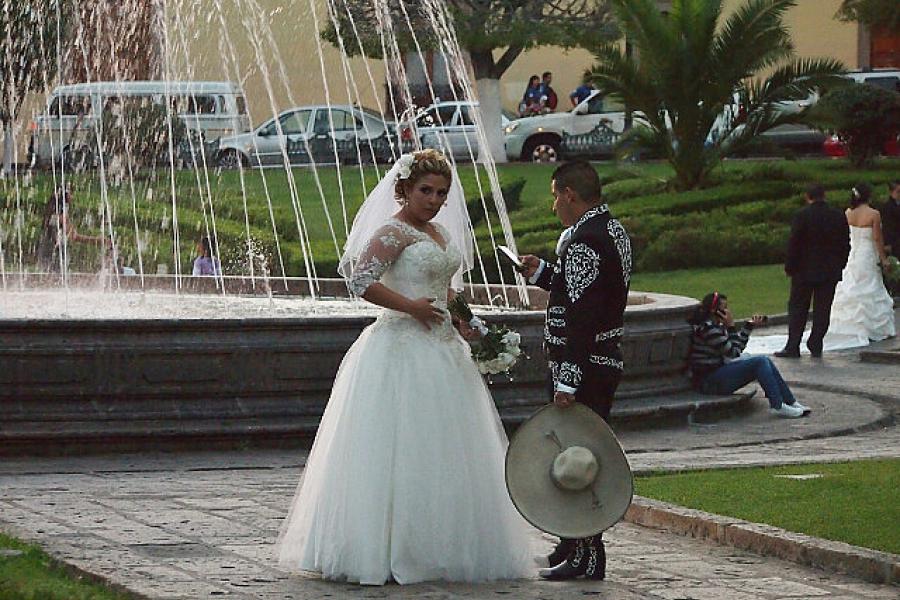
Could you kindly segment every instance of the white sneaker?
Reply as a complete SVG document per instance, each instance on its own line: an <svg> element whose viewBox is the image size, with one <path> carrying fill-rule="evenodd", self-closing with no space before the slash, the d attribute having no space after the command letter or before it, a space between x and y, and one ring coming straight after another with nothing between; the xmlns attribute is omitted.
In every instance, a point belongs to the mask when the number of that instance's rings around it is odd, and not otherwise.
<svg viewBox="0 0 900 600"><path fill-rule="evenodd" d="M804 416L804 411L796 405L791 405L783 404L779 409L770 408L771 413L782 418L799 418Z"/></svg>
<svg viewBox="0 0 900 600"><path fill-rule="evenodd" d="M803 411L804 416L808 415L811 413L811 409L808 407L795 400L794 404L791 406L798 408Z"/></svg>

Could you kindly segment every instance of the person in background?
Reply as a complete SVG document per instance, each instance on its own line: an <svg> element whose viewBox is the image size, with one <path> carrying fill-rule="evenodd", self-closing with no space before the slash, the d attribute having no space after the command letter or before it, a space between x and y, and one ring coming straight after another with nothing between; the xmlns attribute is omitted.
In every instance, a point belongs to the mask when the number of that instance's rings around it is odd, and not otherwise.
<svg viewBox="0 0 900 600"><path fill-rule="evenodd" d="M900 257L900 179L891 181L888 185L889 196L884 206L880 209L882 230L883 234L884 248L887 253L896 257Z"/></svg>
<svg viewBox="0 0 900 600"><path fill-rule="evenodd" d="M582 84L570 93L569 97L573 107L575 107L589 97L596 88L590 79L590 73L585 71Z"/></svg>
<svg viewBox="0 0 900 600"><path fill-rule="evenodd" d="M520 117L530 116L541 112L543 108L541 101L541 80L536 74L531 76L519 106L519 113Z"/></svg>
<svg viewBox="0 0 900 600"><path fill-rule="evenodd" d="M208 237L204 236L198 243L196 248L199 255L194 261L192 275L195 276L221 276L221 266L219 260L215 258L213 250L215 245Z"/></svg>
<svg viewBox="0 0 900 600"><path fill-rule="evenodd" d="M796 400L774 364L767 356L740 357L754 328L766 321L765 317L758 315L745 322L740 329L736 328L725 294L713 292L704 297L699 307L689 321L693 328L693 334L689 362L693 385L701 393L722 395L729 394L754 381L758 381L767 396L772 414L785 418L798 418L809 414L810 410Z"/></svg>
<svg viewBox="0 0 900 600"><path fill-rule="evenodd" d="M543 107L549 112L555 111L558 104L558 96L551 86L552 80L552 74L549 70L542 74L542 78L540 86L540 96Z"/></svg>
<svg viewBox="0 0 900 600"><path fill-rule="evenodd" d="M69 253L66 248L67 243L90 243L100 246L111 245L105 236L89 236L80 234L69 218L69 208L72 197L71 190L68 186L59 188L52 193L45 206L41 236L38 244L37 259L40 269L45 272L58 273L62 262L68 263Z"/></svg>
<svg viewBox="0 0 900 600"><path fill-rule="evenodd" d="M789 335L785 347L774 355L781 358L799 358L802 335L807 321L810 304L813 300L813 316L812 329L806 344L813 357L822 357L824 338L828 330L836 286L840 280L850 252L850 231L847 219L841 211L826 204L824 186L815 183L806 190L805 199L807 206L797 213L794 218L788 243L785 272L791 279L791 290L788 304L789 320Z"/></svg>

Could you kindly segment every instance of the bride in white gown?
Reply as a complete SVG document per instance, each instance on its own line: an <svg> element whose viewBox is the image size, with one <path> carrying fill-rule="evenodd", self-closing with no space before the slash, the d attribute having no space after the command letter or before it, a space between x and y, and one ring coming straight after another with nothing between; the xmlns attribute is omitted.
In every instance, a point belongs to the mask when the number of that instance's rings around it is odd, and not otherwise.
<svg viewBox="0 0 900 600"><path fill-rule="evenodd" d="M824 339L824 351L866 346L872 341L883 340L896 335L893 300L886 290L878 262L887 260L882 235L880 213L868 205L872 189L862 182L853 188L850 208L846 212L850 233L850 253L840 281L836 287L827 334ZM770 353L784 346L786 342L786 336L762 336L753 336L745 349L747 353L757 354ZM804 334L804 340L809 335L807 330Z"/></svg>
<svg viewBox="0 0 900 600"><path fill-rule="evenodd" d="M884 263L887 257L883 240L880 213L868 205L871 189L867 184L858 184L852 191L851 208L846 212L851 236L851 249L847 263L835 293L829 328L829 335L840 336L855 336L862 346L871 341L879 341L896 335L893 300L886 290L878 263Z"/></svg>
<svg viewBox="0 0 900 600"><path fill-rule="evenodd" d="M291 571L316 571L329 579L379 585L391 580L404 584L428 580L478 581L529 576L531 569L528 527L515 510L505 489L504 462L507 440L493 401L471 358L469 347L454 327L446 311L448 288L472 263L472 248L462 191L444 157L429 150L403 156L365 202L357 216L340 266L353 292L387 309L362 333L343 359L301 480L279 539L278 564Z"/></svg>

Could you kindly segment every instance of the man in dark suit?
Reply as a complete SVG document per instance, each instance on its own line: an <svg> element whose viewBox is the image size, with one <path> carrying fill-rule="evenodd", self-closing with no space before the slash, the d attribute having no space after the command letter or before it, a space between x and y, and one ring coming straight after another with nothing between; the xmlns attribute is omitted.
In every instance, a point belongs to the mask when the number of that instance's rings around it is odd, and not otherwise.
<svg viewBox="0 0 900 600"><path fill-rule="evenodd" d="M821 185L815 184L808 188L805 195L807 204L794 218L789 241L785 271L792 281L789 303L789 334L787 343L784 349L774 354L780 358L798 358L801 338L806 322L811 300L813 301L813 323L807 346L814 357L820 357L823 349L823 339L828 329L835 290L847 261L850 249L849 228L845 215L825 203L825 191Z"/></svg>
<svg viewBox="0 0 900 600"><path fill-rule="evenodd" d="M550 291L545 325L544 344L553 381L553 402L562 409L576 402L584 404L607 420L624 367L621 345L632 266L630 239L621 223L613 217L603 200L601 183L595 168L585 161L573 161L558 167L551 177L551 192L554 198L553 209L566 229L558 242L556 263L550 263L531 255L521 257L529 282ZM539 572L544 579L561 580L578 578L601 579L605 577L606 560L602 534L580 540L562 540L547 560L550 568Z"/></svg>

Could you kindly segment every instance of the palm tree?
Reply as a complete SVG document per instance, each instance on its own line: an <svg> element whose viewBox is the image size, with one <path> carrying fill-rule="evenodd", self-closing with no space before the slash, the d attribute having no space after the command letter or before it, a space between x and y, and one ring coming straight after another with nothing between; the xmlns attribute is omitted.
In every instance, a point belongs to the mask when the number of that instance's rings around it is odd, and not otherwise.
<svg viewBox="0 0 900 600"><path fill-rule="evenodd" d="M628 147L653 150L664 156L675 169L677 189L691 189L701 185L724 157L745 147L755 137L777 125L802 121L805 110L784 110L788 102L804 100L820 86L836 84L845 69L840 62L829 58L794 60L791 38L782 17L795 4L795 0L747 0L722 23L723 0L673 0L668 14L661 13L655 0L610 0L619 23L634 49L634 57L624 55L618 47L609 45L595 51L597 62L590 71L597 87L620 98L633 110L640 111L645 126L636 127L622 140ZM768 76L757 78L762 71Z"/></svg>

